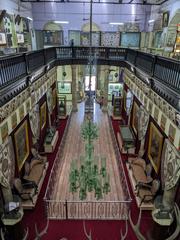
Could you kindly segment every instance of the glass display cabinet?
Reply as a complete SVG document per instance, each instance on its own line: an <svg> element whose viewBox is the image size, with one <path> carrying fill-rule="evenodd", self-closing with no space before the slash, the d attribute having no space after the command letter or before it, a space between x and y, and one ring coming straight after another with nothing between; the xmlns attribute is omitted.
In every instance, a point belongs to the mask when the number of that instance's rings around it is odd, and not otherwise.
<svg viewBox="0 0 180 240"><path fill-rule="evenodd" d="M58 98L59 102L58 100L59 104L58 111L58 115L60 119L65 119L67 115L66 106L66 96L61 96Z"/></svg>
<svg viewBox="0 0 180 240"><path fill-rule="evenodd" d="M118 96L114 96L113 103L113 116L112 114L113 119L117 120L115 119L120 120L121 118L122 103L122 97Z"/></svg>

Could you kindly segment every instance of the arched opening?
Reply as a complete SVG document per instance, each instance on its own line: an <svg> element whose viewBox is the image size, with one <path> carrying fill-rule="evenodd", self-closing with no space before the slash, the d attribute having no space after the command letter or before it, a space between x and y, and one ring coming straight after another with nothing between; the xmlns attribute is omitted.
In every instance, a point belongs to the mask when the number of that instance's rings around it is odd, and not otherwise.
<svg viewBox="0 0 180 240"><path fill-rule="evenodd" d="M170 48L170 51L172 48L172 57L176 58L179 57L180 47L180 27L177 26L180 24L180 9L178 9L175 13L174 15L169 22L167 30L166 42L166 46Z"/></svg>
<svg viewBox="0 0 180 240"><path fill-rule="evenodd" d="M85 23L81 28L81 45L85 46L89 46L90 44L90 23L88 22L89 23ZM100 30L101 30L99 26L95 23L92 23L92 46L100 46Z"/></svg>
<svg viewBox="0 0 180 240"><path fill-rule="evenodd" d="M90 30L90 23L88 23L90 22L86 23L81 27L81 31L85 32L89 32ZM95 23L92 23L92 31L95 32L99 32L101 30L99 26Z"/></svg>
<svg viewBox="0 0 180 240"><path fill-rule="evenodd" d="M43 28L44 47L47 47L59 45L63 45L63 27L59 24L56 23L52 21L50 21L46 23Z"/></svg>
<svg viewBox="0 0 180 240"><path fill-rule="evenodd" d="M61 24L58 24L52 21L48 22L44 25L43 30L48 31L62 31L63 30L63 26L62 28Z"/></svg>

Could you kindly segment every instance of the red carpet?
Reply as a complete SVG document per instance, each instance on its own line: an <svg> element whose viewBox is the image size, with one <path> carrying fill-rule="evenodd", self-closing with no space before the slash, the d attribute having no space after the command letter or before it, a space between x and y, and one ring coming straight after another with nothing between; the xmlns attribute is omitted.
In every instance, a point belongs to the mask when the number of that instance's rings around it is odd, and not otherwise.
<svg viewBox="0 0 180 240"><path fill-rule="evenodd" d="M28 240L33 240L35 237L35 228L34 226L36 222L39 231L43 229L46 225L46 221L44 205L43 199L45 192L50 172L57 150L59 144L63 134L66 124L67 120L62 120L60 124L59 131L59 135L60 137L56 148L53 154L48 154L49 166L38 200L37 204L34 210L25 211L23 219L23 228L29 227L29 236ZM58 220L50 220L49 225L48 232L40 239L47 240L59 240L64 237L70 240L83 240L87 239L85 236L83 229L83 220L66 220L62 221ZM94 221L86 221L86 228L88 233L91 229L93 240L117 240L121 239L120 234L121 228L124 234L125 228L125 221ZM150 212L143 212L142 218L142 222L141 227L142 233L146 233L152 223L151 220ZM127 178L130 190L130 193L133 200L131 205L132 219L135 220L139 212L135 202L128 178ZM127 240L135 240L137 239L134 234L130 226L129 225L128 230ZM117 133L119 121L112 121L115 133ZM125 167L125 172L127 177L127 171Z"/></svg>

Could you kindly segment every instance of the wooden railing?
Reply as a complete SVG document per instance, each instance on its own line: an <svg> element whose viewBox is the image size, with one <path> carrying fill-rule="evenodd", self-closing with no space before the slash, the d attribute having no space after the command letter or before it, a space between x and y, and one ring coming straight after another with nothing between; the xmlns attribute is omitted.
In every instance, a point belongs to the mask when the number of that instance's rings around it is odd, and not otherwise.
<svg viewBox="0 0 180 240"><path fill-rule="evenodd" d="M25 55L14 55L16 56L2 57L0 60L0 87L6 86L9 85L18 79L25 77L27 74L27 67L25 57Z"/></svg>
<svg viewBox="0 0 180 240"><path fill-rule="evenodd" d="M154 76L154 77L162 82L163 82L163 84L172 88L176 91L180 93L180 61L175 61L170 59L169 58L167 62L167 59L162 57L159 57L155 59Z"/></svg>
<svg viewBox="0 0 180 240"><path fill-rule="evenodd" d="M128 218L128 213L130 205L130 202L126 201L61 201L47 200L46 198L47 216L50 219L91 219L96 220L94 219L103 220L127 220Z"/></svg>
<svg viewBox="0 0 180 240"><path fill-rule="evenodd" d="M29 75L33 72L46 65L50 63L54 63L59 60L69 60L69 64L71 64L71 60L75 61L82 60L80 61L87 60L85 62L97 60L97 64L101 64L101 59L108 64L115 63L120 66L123 62L134 66L141 70L158 81L160 81L168 87L172 88L176 91L180 91L180 62L176 60L165 58L142 52L131 49L119 48L95 47L90 48L88 47L67 47L63 46L61 47L54 47L31 52L16 55L1 57L0 60L0 89L8 85L17 80ZM90 60L90 51L93 57Z"/></svg>

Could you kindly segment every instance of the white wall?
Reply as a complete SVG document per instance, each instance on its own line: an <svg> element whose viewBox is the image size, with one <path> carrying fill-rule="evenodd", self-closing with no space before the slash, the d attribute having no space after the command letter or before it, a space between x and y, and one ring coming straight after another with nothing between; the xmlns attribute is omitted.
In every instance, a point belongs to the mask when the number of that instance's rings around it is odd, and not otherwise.
<svg viewBox="0 0 180 240"><path fill-rule="evenodd" d="M83 24L88 23L89 19L90 11L90 6L88 3L84 4L80 3L60 3L52 2L50 3L33 3L33 14L35 26L36 29L42 30L45 23L49 21L60 20L69 21L68 25L63 24L63 30L81 30ZM138 5L130 4L132 5L122 5L100 4L95 4L94 2L92 13L93 14L92 21L96 23L100 26L101 31L118 31L118 26L109 25L109 22L129 22L137 19L140 24L140 30L142 31L144 27L144 21L147 15L147 8L150 12L150 6ZM87 19L85 22L83 18Z"/></svg>
<svg viewBox="0 0 180 240"><path fill-rule="evenodd" d="M19 1L21 0L0 0L0 10L6 9L5 10L10 14L19 14L20 16L27 17L32 17L32 7L31 3L23 3ZM19 8L19 12L18 10Z"/></svg>

